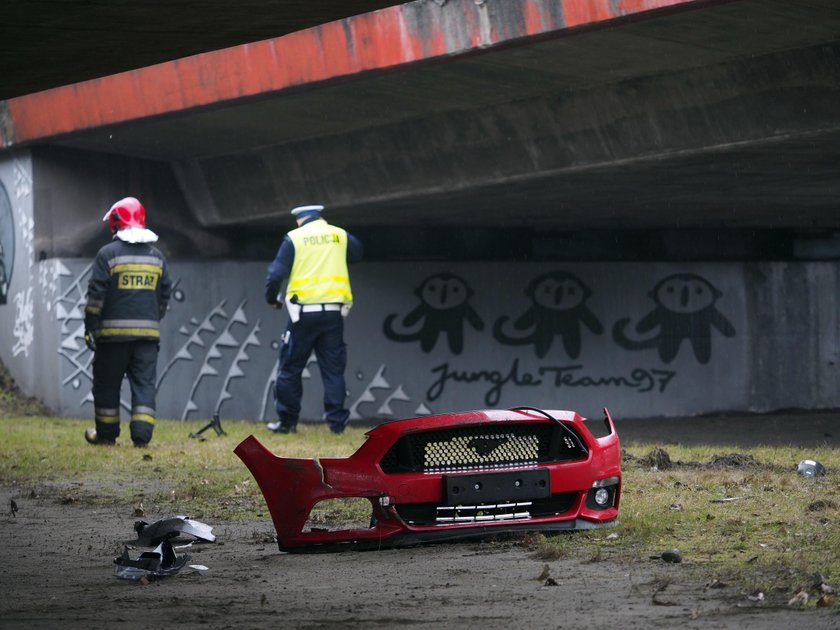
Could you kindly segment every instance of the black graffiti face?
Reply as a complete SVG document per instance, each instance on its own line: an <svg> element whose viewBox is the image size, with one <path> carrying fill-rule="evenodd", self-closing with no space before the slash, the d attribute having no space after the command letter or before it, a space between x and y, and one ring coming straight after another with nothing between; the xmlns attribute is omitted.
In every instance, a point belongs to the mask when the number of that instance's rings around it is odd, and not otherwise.
<svg viewBox="0 0 840 630"><path fill-rule="evenodd" d="M578 357L581 350L581 327L584 326L597 335L603 333L603 326L585 303L592 292L579 278L568 272L556 271L539 276L532 280L524 292L532 304L513 323L513 330L507 330L508 316L499 317L494 326L493 333L496 340L507 345L533 345L537 356L541 358L545 357L551 347L555 336L561 336L566 354L572 358Z"/></svg>
<svg viewBox="0 0 840 630"><path fill-rule="evenodd" d="M415 292L429 309L442 311L461 307L472 294L472 290L468 287L463 279L453 274L440 274L425 279Z"/></svg>
<svg viewBox="0 0 840 630"><path fill-rule="evenodd" d="M579 279L567 273L556 272L536 279L526 291L526 295L530 296L536 306L553 311L568 311L579 307L589 296L591 292Z"/></svg>
<svg viewBox="0 0 840 630"><path fill-rule="evenodd" d="M0 304L6 304L8 300L9 287L11 282L11 278L14 259L14 229L11 204L5 189L0 183Z"/></svg>
<svg viewBox="0 0 840 630"><path fill-rule="evenodd" d="M460 354L464 348L464 325L469 324L477 330L484 330L484 323L469 303L473 291L463 278L452 273L440 273L426 278L413 292L420 300L420 304L401 320L400 330L395 330L394 323L398 315L394 313L387 316L381 330L390 341L419 341L422 352L431 352L441 335L445 335L449 345L449 349L456 354Z"/></svg>
<svg viewBox="0 0 840 630"><path fill-rule="evenodd" d="M699 312L713 305L716 300L721 297L721 293L702 277L684 273L669 276L658 283L651 293L651 297L657 304L673 313L689 314Z"/></svg>
<svg viewBox="0 0 840 630"><path fill-rule="evenodd" d="M686 273L679 273L667 277L660 281L649 294L655 303L655 308L639 320L635 327L635 332L642 335L653 332L653 336L636 339L629 338L624 332L631 318L623 318L617 321L613 328L613 339L623 348L633 350L656 348L662 360L667 363L676 357L683 340L688 340L699 363L707 364L711 357L712 335L713 328L728 338L734 336L735 330L731 323L714 305L723 294L702 276Z"/></svg>
<svg viewBox="0 0 840 630"><path fill-rule="evenodd" d="M422 351L428 353L434 348L440 335L446 335L450 351L459 355L463 350L464 323L470 324L477 330L482 330L484 326L483 321L469 303L469 299L474 292L461 277L451 273L441 273L425 278L414 292L421 303L403 318L398 331L393 327L398 314L388 314L383 324L383 332L388 339L400 342L420 341Z"/></svg>

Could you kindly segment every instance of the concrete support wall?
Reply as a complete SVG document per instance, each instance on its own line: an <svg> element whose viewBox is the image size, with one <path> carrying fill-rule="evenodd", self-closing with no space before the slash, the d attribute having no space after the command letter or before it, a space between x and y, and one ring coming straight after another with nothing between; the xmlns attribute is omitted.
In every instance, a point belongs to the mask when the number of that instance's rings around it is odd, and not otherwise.
<svg viewBox="0 0 840 630"><path fill-rule="evenodd" d="M0 238L3 285L0 300L0 356L24 391L31 393L37 390L40 383L47 381L54 383L59 382L58 363L49 348L56 348L55 326L45 306L44 292L54 279L42 275L34 247L35 226L33 215L33 174L31 154L24 151L0 161ZM43 392L45 401L52 406L59 404L59 387L53 387L51 392Z"/></svg>
<svg viewBox="0 0 840 630"><path fill-rule="evenodd" d="M618 417L671 416L728 410L763 411L787 407L840 408L840 268L834 262L609 263L497 262L364 262L351 269L356 305L346 322L348 403L354 420L394 418L462 409L524 405L575 409L592 416L608 405ZM267 307L261 298L266 262L170 262L176 288L164 326L159 365L159 416L170 418L207 418L217 413L224 417L273 420L272 383L285 316ZM31 156L19 153L0 162L0 238L5 286L0 304L0 357L25 392L36 395L63 416L91 416L91 356L83 343L83 311L90 258L39 258L36 248ZM305 370L304 418L320 419L322 389L314 359Z"/></svg>
<svg viewBox="0 0 840 630"><path fill-rule="evenodd" d="M605 405L620 417L668 416L729 410L762 411L786 407L840 407L838 308L840 277L835 264L583 264L546 267L538 264L360 264L352 272L357 303L346 323L349 358L347 383L353 420L394 418L451 410L524 405L576 409L593 416ZM261 296L264 263L173 263L172 272L177 288L164 328L159 365L159 415L170 418L207 418L217 413L226 418L273 419L272 383L285 316L264 306ZM13 301L0 308L1 356L21 385L47 402L61 415L92 416L90 355L82 341L82 314L89 262L54 259L35 263L30 286L13 285ZM321 379L313 358L304 375L304 418L320 419ZM125 389L124 407L131 401Z"/></svg>

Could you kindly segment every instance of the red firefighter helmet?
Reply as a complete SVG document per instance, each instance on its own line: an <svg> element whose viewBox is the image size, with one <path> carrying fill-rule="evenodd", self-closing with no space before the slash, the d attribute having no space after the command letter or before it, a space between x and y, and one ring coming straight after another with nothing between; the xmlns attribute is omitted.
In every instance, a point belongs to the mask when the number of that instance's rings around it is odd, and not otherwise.
<svg viewBox="0 0 840 630"><path fill-rule="evenodd" d="M145 211L144 207L139 200L133 197L126 197L113 205L105 217L108 221L111 232L115 233L123 229L132 227L145 228Z"/></svg>

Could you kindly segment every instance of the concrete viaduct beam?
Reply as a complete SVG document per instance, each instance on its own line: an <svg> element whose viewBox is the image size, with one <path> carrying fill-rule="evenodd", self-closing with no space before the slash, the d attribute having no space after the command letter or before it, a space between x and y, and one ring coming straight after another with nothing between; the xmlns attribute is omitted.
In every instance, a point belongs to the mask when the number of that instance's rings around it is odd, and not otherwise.
<svg viewBox="0 0 840 630"><path fill-rule="evenodd" d="M720 227L836 226L838 214L823 212L839 194L834 150L840 141L840 120L835 107L840 101L840 46L832 44L696 68L563 91L475 109L455 109L418 119L275 145L236 154L178 161L183 190L204 191L205 226L272 225L282 210L302 198L330 199L332 207L346 209L344 220L361 225L536 225L559 227L697 227L713 223ZM790 181L807 170L810 183L807 195ZM718 185L698 193L710 179Z"/></svg>
<svg viewBox="0 0 840 630"><path fill-rule="evenodd" d="M705 0L652 0L613 2L606 0L522 0L518 2L469 2L462 0L420 0L321 25L281 37L195 56L4 101L4 123L0 131L0 149L64 134L179 112L299 88L369 72L389 70L516 42L520 39L545 36L583 26L590 27L620 18L673 7L690 8Z"/></svg>
<svg viewBox="0 0 840 630"><path fill-rule="evenodd" d="M217 0L198 0L163 2L156 0L86 0L79 2L57 2L53 0L27 0L22 2L5 2L0 23L0 100L33 93L206 52L280 36L353 15L370 12L397 3L393 0L248 0L229 2Z"/></svg>
<svg viewBox="0 0 840 630"><path fill-rule="evenodd" d="M66 163L95 163L116 154L136 182L161 182L150 194L173 210L172 223L205 228L214 238L187 250L226 253L224 241L241 229L257 234L284 221L288 207L306 199L325 203L350 228L398 228L476 225L499 230L515 227L544 230L730 228L840 231L835 165L840 146L840 7L832 0L637 0L419 0L275 38L6 101L0 104L0 151L32 147L39 167L66 171ZM39 234L47 256L71 252L74 236ZM36 196L35 215L50 216L48 193ZM100 198L126 183L118 175L100 186Z"/></svg>

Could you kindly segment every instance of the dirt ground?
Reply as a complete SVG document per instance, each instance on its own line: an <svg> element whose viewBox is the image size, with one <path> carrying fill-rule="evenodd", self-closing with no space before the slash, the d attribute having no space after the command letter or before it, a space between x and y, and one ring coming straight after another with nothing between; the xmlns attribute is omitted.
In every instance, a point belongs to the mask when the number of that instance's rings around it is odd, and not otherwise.
<svg viewBox="0 0 840 630"><path fill-rule="evenodd" d="M133 505L101 507L62 501L62 488L45 488L34 495L17 487L0 487L0 628L144 628L178 626L182 628L385 628L408 627L449 628L674 628L840 628L840 614L834 609L798 610L758 603L732 586L714 587L690 561L672 565L643 556L632 563L605 554L596 560L581 553L546 562L522 545L495 541L432 545L398 550L317 554L285 554L277 550L271 520L247 523L209 522L218 541L176 551L192 555L189 563L209 567L203 573L186 567L178 574L146 585L115 578L113 560L127 544L135 544ZM772 423L793 428L781 443L832 443L840 438L840 422L834 414L730 419L728 443L761 443ZM651 420L648 427L624 425L624 437L662 442L688 441L692 431L674 432ZM697 440L715 433L725 419L712 418L695 431ZM150 522L173 514L147 514L143 519ZM132 559L147 548L130 549ZM18 509L14 516L9 508L13 498Z"/></svg>

